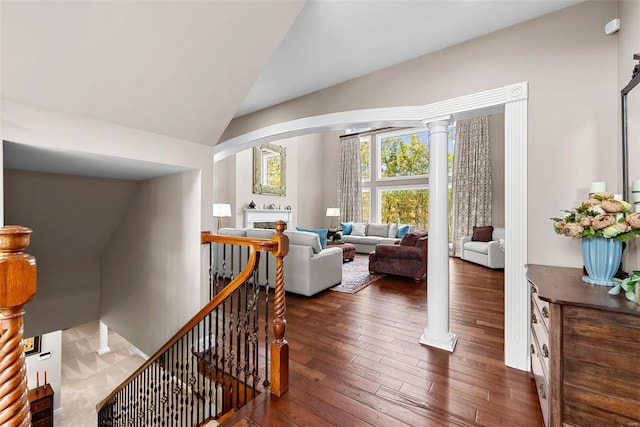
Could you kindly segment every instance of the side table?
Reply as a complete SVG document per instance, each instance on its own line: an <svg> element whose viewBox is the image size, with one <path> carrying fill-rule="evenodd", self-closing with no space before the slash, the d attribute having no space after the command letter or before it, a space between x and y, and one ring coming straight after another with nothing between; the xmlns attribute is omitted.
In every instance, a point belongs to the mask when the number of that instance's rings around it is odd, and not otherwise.
<svg viewBox="0 0 640 427"><path fill-rule="evenodd" d="M333 236L338 232L342 233L342 230L340 229L328 229L327 233L327 237L328 241L331 241Z"/></svg>
<svg viewBox="0 0 640 427"><path fill-rule="evenodd" d="M33 427L53 427L54 423L54 417L53 412L54 406L53 402L54 392L49 384L44 384L46 385L29 390L28 397L30 404L31 418L32 416L31 425Z"/></svg>

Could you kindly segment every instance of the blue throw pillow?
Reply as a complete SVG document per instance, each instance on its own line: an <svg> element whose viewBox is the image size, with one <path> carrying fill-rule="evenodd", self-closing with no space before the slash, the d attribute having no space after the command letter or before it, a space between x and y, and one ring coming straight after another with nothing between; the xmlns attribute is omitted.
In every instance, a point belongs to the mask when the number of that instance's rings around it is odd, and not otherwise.
<svg viewBox="0 0 640 427"><path fill-rule="evenodd" d="M350 235L352 231L352 222L347 222L343 223L340 223L340 228L342 229L343 235Z"/></svg>
<svg viewBox="0 0 640 427"><path fill-rule="evenodd" d="M320 243L323 250L327 247L327 234L328 230L326 229L308 229L300 227L296 227L296 230L299 231L312 232L318 234L319 238L320 238Z"/></svg>
<svg viewBox="0 0 640 427"><path fill-rule="evenodd" d="M410 228L409 225L399 225L398 227L397 236L398 238L402 238L408 233Z"/></svg>

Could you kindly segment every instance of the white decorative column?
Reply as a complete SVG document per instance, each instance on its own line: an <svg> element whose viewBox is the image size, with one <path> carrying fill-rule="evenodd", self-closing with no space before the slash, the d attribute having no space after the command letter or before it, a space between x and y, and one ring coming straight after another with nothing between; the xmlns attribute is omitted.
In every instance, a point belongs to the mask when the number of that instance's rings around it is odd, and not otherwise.
<svg viewBox="0 0 640 427"><path fill-rule="evenodd" d="M504 298L505 336L505 365L524 370L530 370L530 356L529 352L530 338L530 288L526 276L527 250L527 191L528 187L527 180L527 106L528 88L526 84L519 84L510 86L506 92L505 113L505 207L505 240Z"/></svg>
<svg viewBox="0 0 640 427"><path fill-rule="evenodd" d="M423 344L452 352L458 338L450 331L449 316L449 255L448 232L448 161L447 156L448 146L448 131L452 118L448 116L428 121L427 126L430 130L429 145L429 228L428 251L427 286L427 324L419 342Z"/></svg>
<svg viewBox="0 0 640 427"><path fill-rule="evenodd" d="M100 320L99 325L99 348L96 352L100 355L106 354L106 353L110 352L110 348L108 346L108 326Z"/></svg>

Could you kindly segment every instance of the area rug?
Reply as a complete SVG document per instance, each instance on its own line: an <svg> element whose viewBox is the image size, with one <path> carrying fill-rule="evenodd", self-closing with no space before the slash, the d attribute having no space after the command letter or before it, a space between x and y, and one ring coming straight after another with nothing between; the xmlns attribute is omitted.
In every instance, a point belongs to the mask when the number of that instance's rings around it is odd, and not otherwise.
<svg viewBox="0 0 640 427"><path fill-rule="evenodd" d="M368 267L368 255L356 254L354 260L349 262L343 263L342 276L342 281L343 282L329 289L338 292L355 293L363 289L373 282L382 278L385 274L369 274Z"/></svg>

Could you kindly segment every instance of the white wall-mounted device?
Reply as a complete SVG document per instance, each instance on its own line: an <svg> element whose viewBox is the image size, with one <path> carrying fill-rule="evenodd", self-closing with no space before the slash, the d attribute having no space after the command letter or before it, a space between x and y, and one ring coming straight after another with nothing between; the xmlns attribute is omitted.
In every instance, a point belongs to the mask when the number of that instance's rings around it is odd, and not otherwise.
<svg viewBox="0 0 640 427"><path fill-rule="evenodd" d="M605 26L605 33L606 35L610 35L616 32L620 29L620 18L615 18L607 23Z"/></svg>

